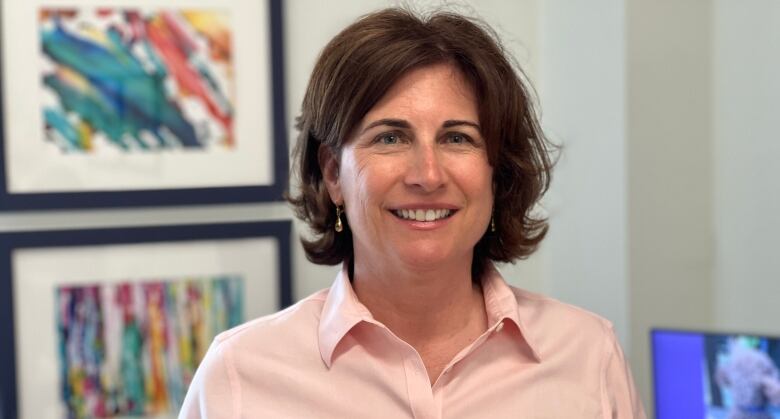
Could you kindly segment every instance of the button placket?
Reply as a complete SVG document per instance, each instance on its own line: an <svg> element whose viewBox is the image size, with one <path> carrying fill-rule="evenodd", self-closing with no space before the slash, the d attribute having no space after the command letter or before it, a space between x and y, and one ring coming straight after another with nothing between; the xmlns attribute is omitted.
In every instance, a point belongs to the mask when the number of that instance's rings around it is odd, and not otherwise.
<svg viewBox="0 0 780 419"><path fill-rule="evenodd" d="M414 417L419 419L423 418L428 419L432 419L438 417L435 410L433 395L428 375L419 355L410 347L413 352L405 356L403 362L406 374L409 400L411 404L411 409Z"/></svg>

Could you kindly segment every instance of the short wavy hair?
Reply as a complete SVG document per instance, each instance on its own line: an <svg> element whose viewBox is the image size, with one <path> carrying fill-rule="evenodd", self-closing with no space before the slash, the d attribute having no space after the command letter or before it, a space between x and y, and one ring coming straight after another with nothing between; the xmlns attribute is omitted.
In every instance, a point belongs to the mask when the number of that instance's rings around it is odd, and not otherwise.
<svg viewBox="0 0 780 419"><path fill-rule="evenodd" d="M488 230L475 246L471 279L478 280L488 261L512 262L526 257L535 251L548 229L547 219L534 213L533 208L549 187L552 162L550 156L552 146L543 135L526 76L502 46L493 30L478 20L450 12L436 12L428 16L421 16L409 10L390 8L364 16L345 29L329 42L320 55L311 76L296 124L299 133L293 153L292 178L299 180L298 195L286 194L297 216L309 225L313 238L301 238L308 259L314 263L333 265L353 258L352 236L347 219L343 221L344 229L339 234L334 230L336 211L324 183L318 156L320 146L328 147L338 160L345 143L364 117L396 81L413 69L440 63L450 63L459 70L475 91L480 124L489 162L493 168L495 233Z"/></svg>

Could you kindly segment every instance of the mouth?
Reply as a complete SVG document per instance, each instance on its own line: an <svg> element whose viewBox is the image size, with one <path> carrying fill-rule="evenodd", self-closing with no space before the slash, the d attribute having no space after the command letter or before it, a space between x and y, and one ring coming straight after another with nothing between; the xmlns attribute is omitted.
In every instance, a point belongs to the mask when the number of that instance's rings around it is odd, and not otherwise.
<svg viewBox="0 0 780 419"><path fill-rule="evenodd" d="M423 222L430 222L442 220L451 217L457 210L445 209L396 209L390 211L398 218L405 220Z"/></svg>

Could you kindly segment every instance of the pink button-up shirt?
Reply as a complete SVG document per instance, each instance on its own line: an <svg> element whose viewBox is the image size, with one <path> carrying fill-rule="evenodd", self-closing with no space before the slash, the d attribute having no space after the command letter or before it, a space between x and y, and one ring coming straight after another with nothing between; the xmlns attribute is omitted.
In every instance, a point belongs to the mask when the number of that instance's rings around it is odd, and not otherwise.
<svg viewBox="0 0 780 419"><path fill-rule="evenodd" d="M495 269L489 269L482 283L489 328L477 339L453 358L432 386L419 353L375 319L355 294L345 271L339 274L330 289L321 291L278 313L252 321L218 335L195 375L179 418L432 418L645 418L644 413L623 354L609 322L585 310L509 286Z"/></svg>

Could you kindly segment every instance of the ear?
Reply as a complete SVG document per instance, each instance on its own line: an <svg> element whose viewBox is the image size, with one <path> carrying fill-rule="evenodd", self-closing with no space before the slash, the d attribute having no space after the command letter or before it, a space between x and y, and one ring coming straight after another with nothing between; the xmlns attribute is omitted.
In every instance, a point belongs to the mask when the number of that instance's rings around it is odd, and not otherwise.
<svg viewBox="0 0 780 419"><path fill-rule="evenodd" d="M323 144L321 144L318 151L318 160L323 176L323 180L333 203L338 206L343 204L343 197L341 189L339 173L339 163L331 150L331 148Z"/></svg>

